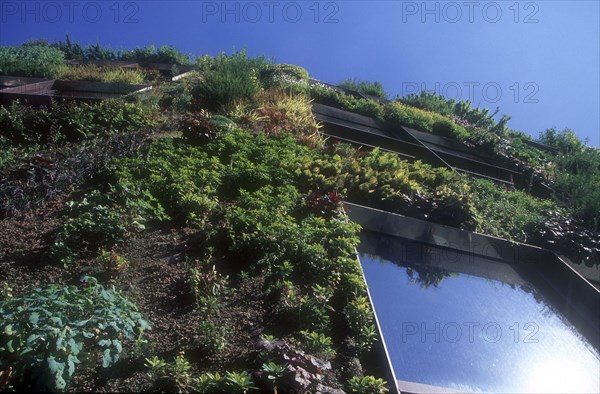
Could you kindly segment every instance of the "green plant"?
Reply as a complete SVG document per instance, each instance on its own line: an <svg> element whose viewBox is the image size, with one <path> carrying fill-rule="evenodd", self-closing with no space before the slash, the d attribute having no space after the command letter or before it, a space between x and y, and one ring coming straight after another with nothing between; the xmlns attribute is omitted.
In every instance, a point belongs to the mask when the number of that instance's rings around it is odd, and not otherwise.
<svg viewBox="0 0 600 394"><path fill-rule="evenodd" d="M143 72L136 69L132 69L113 67L101 67L90 64L91 65L71 66L64 66L60 68L57 74L57 78L63 80L77 80L96 81L108 83L135 84L141 84L147 79L145 74Z"/></svg>
<svg viewBox="0 0 600 394"><path fill-rule="evenodd" d="M207 372L200 375L193 382L192 386L193 390L202 393L220 393L223 389L225 377L218 372L214 373Z"/></svg>
<svg viewBox="0 0 600 394"><path fill-rule="evenodd" d="M453 99L448 99L444 96L426 91L422 91L419 95L415 94L408 95L399 99L402 103L415 107L450 117L457 117L462 122L469 126L480 128L502 135L508 131L506 124L511 118L504 114L498 122L494 118L499 112L499 107L492 113L486 108L483 109L471 107L472 103L468 101L459 100L458 102Z"/></svg>
<svg viewBox="0 0 600 394"><path fill-rule="evenodd" d="M0 296L4 299L12 298L13 297L12 288L7 282L3 282L2 287L1 289L0 287Z"/></svg>
<svg viewBox="0 0 600 394"><path fill-rule="evenodd" d="M191 364L185 357L183 351L177 355L173 361L169 363L162 359L155 356L152 359L146 358L145 366L150 369L150 373L159 387L168 387L173 386L180 392L187 392L190 385L194 384L191 372Z"/></svg>
<svg viewBox="0 0 600 394"><path fill-rule="evenodd" d="M268 88L274 87L277 88L282 88L290 85L291 84L307 84L309 79L309 73L303 68L295 65L287 64L270 64L261 69L260 78L263 85Z"/></svg>
<svg viewBox="0 0 600 394"><path fill-rule="evenodd" d="M538 199L520 191L509 191L498 187L486 180L473 180L470 187L473 206L477 214L477 231L488 234L523 242L528 240L529 235L540 229L544 224L547 218L547 213L558 209L552 201Z"/></svg>
<svg viewBox="0 0 600 394"><path fill-rule="evenodd" d="M98 258L99 261L107 272L111 274L117 274L122 272L129 267L129 263L124 257L119 255L114 251L109 251L102 249Z"/></svg>
<svg viewBox="0 0 600 394"><path fill-rule="evenodd" d="M178 65L187 65L191 64L191 56L183 53L173 46L163 45L157 48L153 45L143 47L139 47L129 51L124 51L120 54L119 58L123 60L134 60L143 64L148 63L162 63Z"/></svg>
<svg viewBox="0 0 600 394"><path fill-rule="evenodd" d="M366 296L359 295L350 300L345 309L344 312L349 329L357 337L357 346L360 350L367 351L377 338L373 336L374 331L373 322L374 317L369 300Z"/></svg>
<svg viewBox="0 0 600 394"><path fill-rule="evenodd" d="M224 321L216 322L217 319L208 316L199 323L198 331L202 339L202 344L205 349L210 352L215 353L223 351L226 347L228 343L228 338L231 332L231 330Z"/></svg>
<svg viewBox="0 0 600 394"><path fill-rule="evenodd" d="M332 339L322 333L317 332L301 331L300 334L302 335L304 347L306 351L315 355L315 356L327 359L332 357L335 353L332 348Z"/></svg>
<svg viewBox="0 0 600 394"><path fill-rule="evenodd" d="M115 100L106 100L96 104L92 104L54 101L49 107L33 108L15 101L9 106L0 106L0 125L3 131L3 136L13 144L18 146L36 144L56 144L71 141L80 141L94 137L120 133L132 132L152 125L154 110L136 103L132 103Z"/></svg>
<svg viewBox="0 0 600 394"><path fill-rule="evenodd" d="M262 372L266 375L267 379L271 382L273 386L273 390L274 394L277 394L278 388L284 383L284 379L286 371L287 365L283 365L270 361L268 362L263 364L262 367Z"/></svg>
<svg viewBox="0 0 600 394"><path fill-rule="evenodd" d="M206 64L200 64L201 75L192 86L192 95L199 100L202 107L213 109L226 108L238 100L254 100L262 87L259 80L260 71L268 64L266 60L261 58L249 59L245 50L227 56L223 53Z"/></svg>
<svg viewBox="0 0 600 394"><path fill-rule="evenodd" d="M244 371L239 372L227 372L225 376L225 387L228 392L233 393L240 393L245 394L253 390L257 389L253 384L253 382L250 373Z"/></svg>
<svg viewBox="0 0 600 394"><path fill-rule="evenodd" d="M389 390L385 381L380 378L376 378L372 376L367 376L361 377L355 376L348 381L348 387L351 393L356 394L386 394Z"/></svg>
<svg viewBox="0 0 600 394"><path fill-rule="evenodd" d="M64 61L64 56L61 51L47 46L39 45L24 45L19 47L13 46L0 46L0 75L12 75L30 77L39 77L54 78L57 74L62 66Z"/></svg>
<svg viewBox="0 0 600 394"><path fill-rule="evenodd" d="M221 274L216 270L215 265L210 266L206 264L196 264L188 269L188 275L189 281L196 299L197 304L200 310L203 313L209 316L215 314L218 310L220 302L220 298L227 294L228 288L229 277Z"/></svg>
<svg viewBox="0 0 600 394"><path fill-rule="evenodd" d="M347 79L339 83L338 86L361 93L366 94L384 99L387 99L387 94L384 89L382 84L379 82L362 81L352 78L354 79Z"/></svg>
<svg viewBox="0 0 600 394"><path fill-rule="evenodd" d="M97 283L96 279L85 276L79 286L62 286L52 285L36 289L21 297L14 297L0 301L0 314L3 318L0 322L0 370L9 367L13 368L13 381L25 387L31 386L38 389L65 390L78 365L85 359L95 362L99 356L104 369L119 361L125 341L133 341L151 327L142 317L135 305L113 289L106 289Z"/></svg>
<svg viewBox="0 0 600 394"><path fill-rule="evenodd" d="M123 223L124 215L121 209L108 194L103 194L96 190L87 194L79 201L71 201L67 203L71 217L58 231L55 237L55 241L49 253L65 265L70 263L71 257L75 256L78 252L93 251L101 247L111 247L124 241L129 231L128 226Z"/></svg>

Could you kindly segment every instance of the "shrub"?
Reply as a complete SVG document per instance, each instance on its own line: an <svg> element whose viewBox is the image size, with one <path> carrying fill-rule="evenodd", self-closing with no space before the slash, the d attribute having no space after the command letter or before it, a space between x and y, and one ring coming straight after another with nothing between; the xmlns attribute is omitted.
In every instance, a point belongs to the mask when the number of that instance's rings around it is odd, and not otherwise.
<svg viewBox="0 0 600 394"><path fill-rule="evenodd" d="M581 218L586 224L590 228L595 231L600 231L600 151L596 149L585 147L580 151L561 156L557 159L557 168L555 182L555 195L559 204L572 210L576 217Z"/></svg>
<svg viewBox="0 0 600 394"><path fill-rule="evenodd" d="M568 128L561 131L559 131L555 128L551 128L539 133L540 135L538 141L549 146L559 149L564 154L580 151L583 147L582 142L577 137L574 131Z"/></svg>
<svg viewBox="0 0 600 394"><path fill-rule="evenodd" d="M268 63L262 58L251 59L247 57L246 50L234 53L230 56L221 53L218 57L200 65L201 76L197 78L192 89L193 96L200 101L201 106L212 109L227 108L237 100L254 100L262 87L259 80L260 73Z"/></svg>
<svg viewBox="0 0 600 394"><path fill-rule="evenodd" d="M95 136L131 132L153 125L153 109L138 104L113 100L107 100L96 104L65 102L54 102L48 107L34 108L14 102L8 107L0 106L0 125L6 138L14 144L20 145L56 143L66 141L79 141Z"/></svg>
<svg viewBox="0 0 600 394"><path fill-rule="evenodd" d="M256 111L258 118L251 121L249 126L254 130L261 131L269 136L287 132L293 134L298 141L312 147L316 147L320 145L320 136L318 131L320 126L316 121L312 112L312 102L303 94L286 94L280 91L270 91L258 98L261 103L260 108Z"/></svg>
<svg viewBox="0 0 600 394"><path fill-rule="evenodd" d="M442 136L451 137L459 140L463 140L467 139L469 134L466 129L445 117L436 113L423 110L405 105L399 102L388 103L384 107L384 119L390 122L414 128L422 131L431 132Z"/></svg>
<svg viewBox="0 0 600 394"><path fill-rule="evenodd" d="M134 304L117 292L99 285L94 278L84 277L80 286L60 286L52 285L36 289L24 296L0 300L0 314L2 318L0 322L0 368L13 368L13 380L26 387L31 387L36 389L63 390L68 387L69 382L78 365L86 360L95 363L99 357L105 369L118 361L126 341L132 341L140 337L150 326L142 317Z"/></svg>
<svg viewBox="0 0 600 394"><path fill-rule="evenodd" d="M227 392L234 393L245 394L253 390L257 389L253 384L251 374L245 371L239 372L227 372L225 376L225 382L224 386Z"/></svg>
<svg viewBox="0 0 600 394"><path fill-rule="evenodd" d="M386 100L388 96L384 89L382 84L379 82L362 81L352 78L354 79L347 79L343 81L338 84L340 87L355 91L360 93L378 97Z"/></svg>
<svg viewBox="0 0 600 394"><path fill-rule="evenodd" d="M129 232L130 226L124 218L124 212L108 194L103 194L96 190L88 194L79 201L72 201L68 203L71 217L58 231L55 237L55 242L52 246L50 252L56 261L66 265L70 264L78 252L95 251L102 247L111 247L124 241Z"/></svg>
<svg viewBox="0 0 600 394"><path fill-rule="evenodd" d="M405 104L418 108L437 113L449 117L454 116L463 121L468 125L473 127L480 128L503 135L507 130L506 123L511 119L504 114L498 122L493 118L500 112L498 107L491 115L488 109L472 108L470 100L465 101L461 100L457 102L453 99L448 99L444 96L426 91L422 91L419 95L413 94L400 98L399 101Z"/></svg>
<svg viewBox="0 0 600 394"><path fill-rule="evenodd" d="M387 387L386 383L383 379L370 376L361 377L355 376L348 381L348 386L351 393L356 394L386 394L389 390Z"/></svg>
<svg viewBox="0 0 600 394"><path fill-rule="evenodd" d="M471 187L473 203L478 216L477 225L477 231L487 234L523 242L527 241L529 235L542 228L546 220L547 213L558 209L552 201L538 199L520 191L508 191L498 187L489 181L485 180L472 180Z"/></svg>
<svg viewBox="0 0 600 394"><path fill-rule="evenodd" d="M54 78L57 74L62 66L64 61L64 56L61 51L47 46L35 45L25 45L20 47L10 46L0 46L0 75L12 75L30 77L37 77Z"/></svg>
<svg viewBox="0 0 600 394"><path fill-rule="evenodd" d="M152 43L152 45L134 49L130 51L125 51L118 57L122 60L134 60L141 63L163 63L170 64L187 65L191 64L190 56L179 51L178 49L171 45L163 45L157 48Z"/></svg>
<svg viewBox="0 0 600 394"><path fill-rule="evenodd" d="M260 74L260 78L264 87L284 87L290 84L304 84L308 83L309 75L307 71L303 68L295 65L287 64L269 64L263 68Z"/></svg>
<svg viewBox="0 0 600 394"><path fill-rule="evenodd" d="M115 160L112 164L114 180L123 187L122 191L129 202L129 207L136 207L139 215L148 220L164 221L170 218L198 225L208 218L218 205L217 191L221 183L220 172L224 170L216 157L208 158L206 153L200 148L169 139L160 139L148 148L143 157L126 158Z"/></svg>
<svg viewBox="0 0 600 394"><path fill-rule="evenodd" d="M188 143L195 144L205 144L216 138L219 133L230 131L236 126L234 122L223 116L218 115L207 117L196 117L188 115L182 119L182 124L183 132L182 136Z"/></svg>
<svg viewBox="0 0 600 394"><path fill-rule="evenodd" d="M164 359L154 356L152 359L146 358L145 366L150 369L150 374L154 380L155 385L159 388L168 390L175 389L179 392L187 392L193 381L190 362L185 358L183 352L180 352L172 362L168 363Z"/></svg>
<svg viewBox="0 0 600 394"><path fill-rule="evenodd" d="M308 352L316 356L321 358L328 359L332 357L335 353L332 348L332 339L324 334L317 332L301 331L300 334L302 335L303 343L303 348Z"/></svg>
<svg viewBox="0 0 600 394"><path fill-rule="evenodd" d="M344 314L348 327L353 335L356 339L356 345L359 350L365 351L369 350L371 346L377 339L377 335L373 324L374 316L368 298L362 295L358 295L349 301L344 310Z"/></svg>

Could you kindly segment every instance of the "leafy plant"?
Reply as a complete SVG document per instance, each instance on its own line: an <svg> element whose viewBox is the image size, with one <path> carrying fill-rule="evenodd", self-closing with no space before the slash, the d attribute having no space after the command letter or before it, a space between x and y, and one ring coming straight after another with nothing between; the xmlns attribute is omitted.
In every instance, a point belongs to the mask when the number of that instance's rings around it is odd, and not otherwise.
<svg viewBox="0 0 600 394"><path fill-rule="evenodd" d="M159 387L168 388L173 386L180 392L187 392L188 387L193 384L193 379L191 373L191 364L185 357L183 352L180 352L171 363L167 362L163 359L154 356L152 359L146 358L145 366L150 369L150 373Z"/></svg>
<svg viewBox="0 0 600 394"><path fill-rule="evenodd" d="M241 393L245 394L253 390L257 389L253 384L253 382L250 373L245 371L237 372L227 372L225 376L225 387L228 392L233 393Z"/></svg>
<svg viewBox="0 0 600 394"><path fill-rule="evenodd" d="M339 83L338 86L361 93L366 94L384 99L387 99L387 94L384 89L383 85L379 82L362 81L353 78L351 79L347 79Z"/></svg>
<svg viewBox="0 0 600 394"><path fill-rule="evenodd" d="M361 377L355 376L349 380L348 385L350 392L356 394L386 394L389 390L384 380L380 378L376 378L372 376L367 376Z"/></svg>
<svg viewBox="0 0 600 394"><path fill-rule="evenodd" d="M283 384L287 366L276 363L272 361L262 364L262 372L266 375L267 379L271 382L273 386L273 390L274 394L277 394L278 388Z"/></svg>
<svg viewBox="0 0 600 394"><path fill-rule="evenodd" d="M124 341L133 341L151 327L142 317L135 305L113 289L106 289L91 277L84 277L79 286L64 286L50 285L43 288L38 288L23 296L10 298L0 301L0 314L3 318L0 322L0 370L10 366L13 370L13 381L25 387L31 386L39 389L62 390L67 388L70 380L79 364L86 358L93 362L99 357L104 368L110 367L118 361L123 350Z"/></svg>
<svg viewBox="0 0 600 394"><path fill-rule="evenodd" d="M106 271L112 275L120 273L127 269L129 266L129 262L122 256L118 255L115 251L101 250L100 255L98 259L103 266Z"/></svg>
<svg viewBox="0 0 600 394"><path fill-rule="evenodd" d="M309 75L307 71L303 68L295 65L287 64L268 64L261 70L260 77L262 84L267 88L282 88L287 86L290 84L304 84L308 83Z"/></svg>
<svg viewBox="0 0 600 394"><path fill-rule="evenodd" d="M229 119L223 116L215 115L216 116L197 117L187 116L182 119L183 137L186 141L192 144L205 144L216 138L219 133L231 131L236 125Z"/></svg>
<svg viewBox="0 0 600 394"><path fill-rule="evenodd" d="M3 131L3 136L16 145L61 143L67 141L79 141L98 136L136 131L153 125L153 109L135 103L123 102L115 100L106 100L96 104L92 104L68 102L53 102L49 107L33 108L15 101L9 106L0 106L0 125Z"/></svg>
<svg viewBox="0 0 600 394"><path fill-rule="evenodd" d="M51 250L52 255L59 258L64 266L70 263L69 255L75 255L79 252L92 251L102 247L111 247L124 241L128 235L129 229L127 225L123 223L124 213L110 196L95 190L79 201L70 201L67 205L69 206L71 218L61 227L55 237L55 242Z"/></svg>
<svg viewBox="0 0 600 394"><path fill-rule="evenodd" d="M375 331L373 324L374 315L369 302L366 296L359 295L353 298L347 305L344 312L348 326L351 331L357 338L357 346L360 350L367 351L377 338L372 335Z"/></svg>
<svg viewBox="0 0 600 394"><path fill-rule="evenodd" d="M528 240L528 236L543 226L546 220L547 213L558 209L552 201L534 198L520 191L510 191L500 188L486 180L473 180L471 184L471 190L474 208L477 213L477 231L484 233L524 242Z"/></svg>
<svg viewBox="0 0 600 394"><path fill-rule="evenodd" d="M215 265L203 264L196 264L188 269L188 274L189 280L199 308L203 313L209 316L215 314L218 310L220 302L220 298L227 294L229 277L221 274L216 270Z"/></svg>
<svg viewBox="0 0 600 394"><path fill-rule="evenodd" d="M143 64L152 63L162 63L180 65L188 65L192 63L190 55L182 53L178 49L171 45L163 45L157 48L152 43L150 46L140 47L134 49L130 51L124 51L120 54L119 59L124 60L134 60Z"/></svg>
<svg viewBox="0 0 600 394"><path fill-rule="evenodd" d="M303 338L303 344L306 351L315 355L315 356L327 359L332 357L335 353L332 348L332 339L324 334L323 333L306 331L301 331L300 333Z"/></svg>
<svg viewBox="0 0 600 394"><path fill-rule="evenodd" d="M58 73L64 62L64 56L61 51L47 46L39 45L24 45L19 47L13 46L0 46L0 75L10 75L30 77L39 77L54 78Z"/></svg>
<svg viewBox="0 0 600 394"><path fill-rule="evenodd" d="M205 64L200 64L201 75L194 84L192 91L193 96L199 100L202 107L213 109L227 108L236 100L254 100L262 87L259 80L260 73L267 63L263 58L248 59L245 49L228 56L223 53Z"/></svg>
<svg viewBox="0 0 600 394"><path fill-rule="evenodd" d="M214 373L207 372L202 374L198 376L198 378L194 379L192 388L196 391L200 393L220 393L223 389L225 377L218 372Z"/></svg>
<svg viewBox="0 0 600 394"><path fill-rule="evenodd" d="M199 323L198 331L202 339L202 345L208 352L217 353L223 351L226 347L228 343L228 338L231 333L231 330L224 321L219 321L216 317L208 316Z"/></svg>

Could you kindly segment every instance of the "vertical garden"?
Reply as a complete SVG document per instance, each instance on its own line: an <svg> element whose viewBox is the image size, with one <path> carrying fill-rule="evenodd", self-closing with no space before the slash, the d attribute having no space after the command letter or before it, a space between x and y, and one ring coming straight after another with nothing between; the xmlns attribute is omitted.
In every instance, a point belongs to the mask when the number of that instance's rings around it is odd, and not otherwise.
<svg viewBox="0 0 600 394"><path fill-rule="evenodd" d="M69 391L287 392L329 392L384 393L392 385L372 362L380 343L356 251L360 227L347 218L341 202L348 201L491 235L546 246L553 242L576 263L599 264L600 152L579 142L570 131L547 130L539 140L559 150L555 156L521 142L530 137L507 128L508 117L496 121L494 113L426 94L387 102L349 95L310 82L307 70L264 58L249 58L245 52L191 58L171 47L149 47L128 51L66 43L33 42L19 47L0 47L0 74L125 83L151 82L153 90L93 104L55 100L50 106L32 107L21 101L0 106L0 282L0 388ZM554 198L540 199L523 190L508 189L494 183L416 161L409 162L392 153L344 143L323 136L310 108L315 101L366 115L387 122L441 135L514 161L553 186ZM161 62L176 65L194 64L196 71L176 83L142 65ZM143 66L132 70L89 64L64 64L70 60L133 60ZM382 98L386 96L381 85L349 79L342 87Z"/></svg>

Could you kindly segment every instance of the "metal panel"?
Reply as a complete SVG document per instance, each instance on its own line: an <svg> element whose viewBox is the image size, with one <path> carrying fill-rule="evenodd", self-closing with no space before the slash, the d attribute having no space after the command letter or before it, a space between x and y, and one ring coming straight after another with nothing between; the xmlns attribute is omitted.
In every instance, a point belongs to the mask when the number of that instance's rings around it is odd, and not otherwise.
<svg viewBox="0 0 600 394"><path fill-rule="evenodd" d="M30 105L45 105L50 103L54 99L68 99L89 102L121 97L126 94L137 93L151 89L151 85L131 85L115 83L108 83L84 81L67 81L50 80L1 90L0 92L0 103L7 104L15 100L20 100L25 102Z"/></svg>

